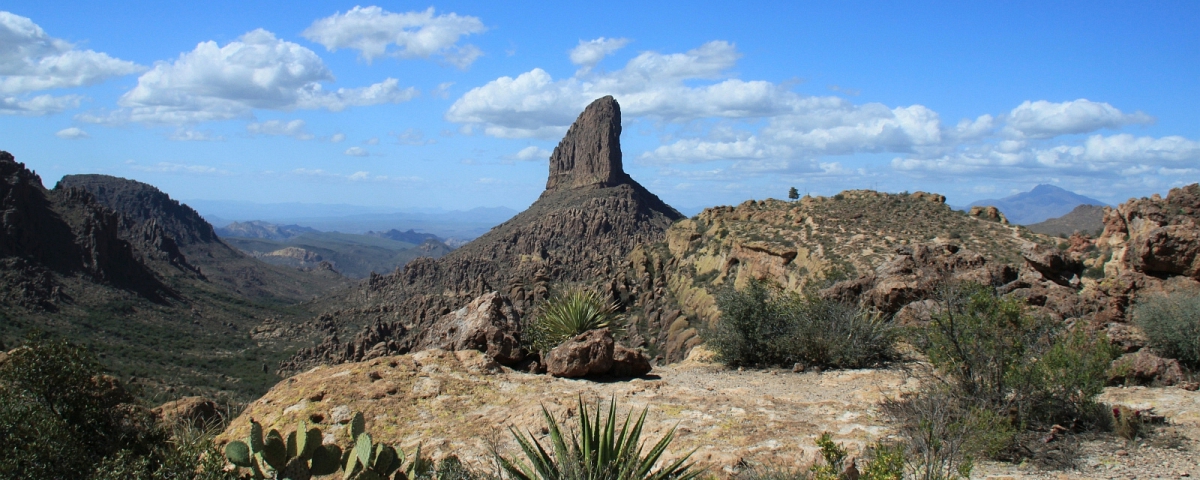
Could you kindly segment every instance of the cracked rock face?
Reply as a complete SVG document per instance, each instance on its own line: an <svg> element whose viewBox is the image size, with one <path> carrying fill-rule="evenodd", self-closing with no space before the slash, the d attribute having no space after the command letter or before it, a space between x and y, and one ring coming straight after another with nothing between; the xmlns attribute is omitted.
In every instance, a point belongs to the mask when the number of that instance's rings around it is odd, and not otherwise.
<svg viewBox="0 0 1200 480"><path fill-rule="evenodd" d="M580 115L550 157L550 171L544 196L557 190L596 187L611 187L630 181L628 175L623 171L621 150L619 140L621 132L621 114L619 105L610 95L592 102Z"/></svg>

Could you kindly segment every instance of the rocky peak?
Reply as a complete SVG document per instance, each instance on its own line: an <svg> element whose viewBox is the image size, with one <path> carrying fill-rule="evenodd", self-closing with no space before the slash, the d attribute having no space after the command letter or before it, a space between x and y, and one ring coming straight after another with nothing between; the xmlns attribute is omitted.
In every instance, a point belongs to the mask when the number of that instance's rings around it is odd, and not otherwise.
<svg viewBox="0 0 1200 480"><path fill-rule="evenodd" d="M546 193L562 190L595 187L612 187L629 181L629 177L623 170L620 144L621 120L620 106L612 96L606 96L592 102L579 116L550 157Z"/></svg>
<svg viewBox="0 0 1200 480"><path fill-rule="evenodd" d="M214 228L192 208L175 200L154 186L133 180L105 175L87 174L83 175L68 175L62 178L55 188L64 190L74 188L85 190L92 194L97 202L110 208L137 223L155 223L181 246L202 243L214 243L217 238Z"/></svg>

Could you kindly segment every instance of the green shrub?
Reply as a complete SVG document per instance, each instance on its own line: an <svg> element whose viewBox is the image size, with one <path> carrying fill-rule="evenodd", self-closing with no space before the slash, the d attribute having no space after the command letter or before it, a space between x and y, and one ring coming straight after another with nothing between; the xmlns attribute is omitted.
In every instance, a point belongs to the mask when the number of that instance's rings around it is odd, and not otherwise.
<svg viewBox="0 0 1200 480"><path fill-rule="evenodd" d="M594 291L577 289L554 295L541 304L532 323L526 326L525 333L529 338L528 342L537 351L544 352L552 349L567 340L590 330L605 328L617 328L620 317L617 313L618 305L607 300Z"/></svg>
<svg viewBox="0 0 1200 480"><path fill-rule="evenodd" d="M798 469L776 466L770 466L748 469L736 475L739 480L840 480L851 476L847 471L851 465L846 464L847 452L842 445L833 442L831 434L823 433L816 441L821 457L819 461L804 469ZM866 459L862 464L852 459L854 468L859 474L856 478L860 480L900 480L904 478L905 460L904 448L900 445L877 442L865 451Z"/></svg>
<svg viewBox="0 0 1200 480"><path fill-rule="evenodd" d="M1095 395L1102 391L1106 378L1105 373L1116 353L1104 337L1095 338L1082 331L1071 331L1049 318L1026 314L1023 303L1017 299L998 297L992 288L978 285L963 285L945 289L941 296L942 307L927 327L917 331L913 342L937 371L939 380L962 394L972 406L998 412L1010 412L1019 422L1072 424L1096 413Z"/></svg>
<svg viewBox="0 0 1200 480"><path fill-rule="evenodd" d="M727 289L718 294L717 301L722 316L716 327L706 334L706 340L721 362L731 366L759 366L778 365L789 366L795 363L843 368L860 368L875 365L894 358L894 328L879 315L860 308L815 296L779 292L773 293L761 282L752 282L742 291Z"/></svg>
<svg viewBox="0 0 1200 480"><path fill-rule="evenodd" d="M1200 369L1200 292L1177 292L1161 296L1154 296L1143 299L1135 305L1132 312L1135 323L1141 327L1157 352L1167 357L1176 359L1182 364L1192 369Z"/></svg>
<svg viewBox="0 0 1200 480"><path fill-rule="evenodd" d="M550 452L530 433L528 438L510 429L519 444L528 463L517 459L509 459L496 454L497 459L510 478L524 480L689 480L699 477L704 471L693 469L693 464L687 463L690 453L670 463L664 462L660 468L654 469L674 437L675 430L671 428L644 456L641 435L647 411L643 411L637 422L630 426L631 415L627 415L619 431L617 427L615 398L611 400L607 418L603 417L599 401L592 416L581 397L578 402L579 424L577 429L570 431L570 438L565 437L554 417L543 406L543 415L549 431L550 441Z"/></svg>

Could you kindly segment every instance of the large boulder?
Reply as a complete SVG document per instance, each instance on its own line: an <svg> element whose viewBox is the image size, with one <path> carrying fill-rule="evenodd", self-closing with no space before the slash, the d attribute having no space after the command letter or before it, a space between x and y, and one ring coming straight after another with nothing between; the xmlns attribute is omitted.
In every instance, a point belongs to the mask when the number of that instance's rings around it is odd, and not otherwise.
<svg viewBox="0 0 1200 480"><path fill-rule="evenodd" d="M623 377L634 377L648 374L652 368L644 353L639 350L628 348L615 343L609 329L596 329L579 335L551 350L545 357L547 373L557 377L577 378L581 377L607 375Z"/></svg>
<svg viewBox="0 0 1200 480"><path fill-rule="evenodd" d="M437 348L450 351L475 350L483 352L500 364L513 365L524 359L520 341L520 317L507 297L496 292L491 292L477 298L466 306L443 317L426 332L415 350Z"/></svg>
<svg viewBox="0 0 1200 480"><path fill-rule="evenodd" d="M203 397L193 396L183 398L165 403L151 410L153 414L160 422L170 425L191 425L202 428L218 423L224 416L222 409L213 401Z"/></svg>
<svg viewBox="0 0 1200 480"><path fill-rule="evenodd" d="M1128 258L1135 270L1153 275L1181 275L1200 281L1200 228L1193 224L1171 225L1153 229L1130 241Z"/></svg>
<svg viewBox="0 0 1200 480"><path fill-rule="evenodd" d="M547 373L557 377L569 377L573 378L606 374L612 369L613 363L614 341L610 332L606 329L589 330L569 340L551 350L547 355L546 359Z"/></svg>
<svg viewBox="0 0 1200 480"><path fill-rule="evenodd" d="M1126 354L1112 362L1109 372L1109 384L1163 385L1168 386L1182 382L1185 378L1180 365L1175 359L1165 359L1145 350L1134 353Z"/></svg>

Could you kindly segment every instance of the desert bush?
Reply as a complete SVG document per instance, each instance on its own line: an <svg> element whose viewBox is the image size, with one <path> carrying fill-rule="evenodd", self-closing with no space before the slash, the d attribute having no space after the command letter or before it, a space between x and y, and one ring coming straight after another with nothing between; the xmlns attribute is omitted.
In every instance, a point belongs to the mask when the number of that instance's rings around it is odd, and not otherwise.
<svg viewBox="0 0 1200 480"><path fill-rule="evenodd" d="M706 333L706 341L723 363L732 366L790 365L797 363L843 368L860 368L875 365L894 358L894 328L878 314L850 305L823 299L815 295L773 292L764 283L752 282L743 291L729 288L719 293L716 299L722 316L715 328Z"/></svg>
<svg viewBox="0 0 1200 480"><path fill-rule="evenodd" d="M554 417L543 407L543 414L549 433L549 452L531 432L527 438L510 429L524 454L525 460L505 458L494 452L504 471L515 480L690 480L698 477L704 472L687 463L690 453L672 462L664 462L658 469L654 468L674 438L674 429L669 430L644 456L641 435L647 411L643 410L637 421L631 426L632 411L626 417L621 427L617 429L617 415L615 398L610 401L607 417L603 416L600 403L596 405L593 416L580 397L578 403L579 425L565 436Z"/></svg>
<svg viewBox="0 0 1200 480"><path fill-rule="evenodd" d="M1073 425L1096 413L1094 397L1102 391L1106 378L1105 373L1116 353L1103 336L1093 337L1081 330L1072 330L1049 318L1027 314L1021 300L999 297L991 287L969 284L944 288L940 296L942 307L926 328L914 331L913 343L929 360L936 372L936 380L962 394L970 405L998 412L1007 412L1019 422L1036 424L1055 423Z"/></svg>
<svg viewBox="0 0 1200 480"><path fill-rule="evenodd" d="M861 480L900 480L904 478L905 458L904 449L902 445L877 442L865 450L862 464L855 458L850 466L846 464L848 453L843 445L834 442L830 433L824 433L815 441L820 450L820 460L806 468L800 469L776 466L761 466L740 472L737 476L738 480L839 480L847 478L855 478ZM851 471L859 472L856 477Z"/></svg>
<svg viewBox="0 0 1200 480"><path fill-rule="evenodd" d="M1200 292L1177 292L1160 296L1152 296L1139 301L1133 308L1133 319L1145 332L1151 344L1158 353L1167 357L1176 359L1182 364L1192 369L1200 369Z"/></svg>
<svg viewBox="0 0 1200 480"><path fill-rule="evenodd" d="M213 431L186 429L171 430L154 424L147 411L137 406L133 396L103 372L94 356L82 347L36 335L31 337L0 366L0 436L4 450L0 452L0 479L84 478L101 479L207 479L234 478L222 472L223 463L212 445Z"/></svg>
<svg viewBox="0 0 1200 480"><path fill-rule="evenodd" d="M535 351L545 352L550 350L567 340L590 330L605 328L617 328L620 317L617 312L618 305L603 298L600 294L589 290L575 289L553 295L540 305L532 322L526 326L525 331L528 341Z"/></svg>

